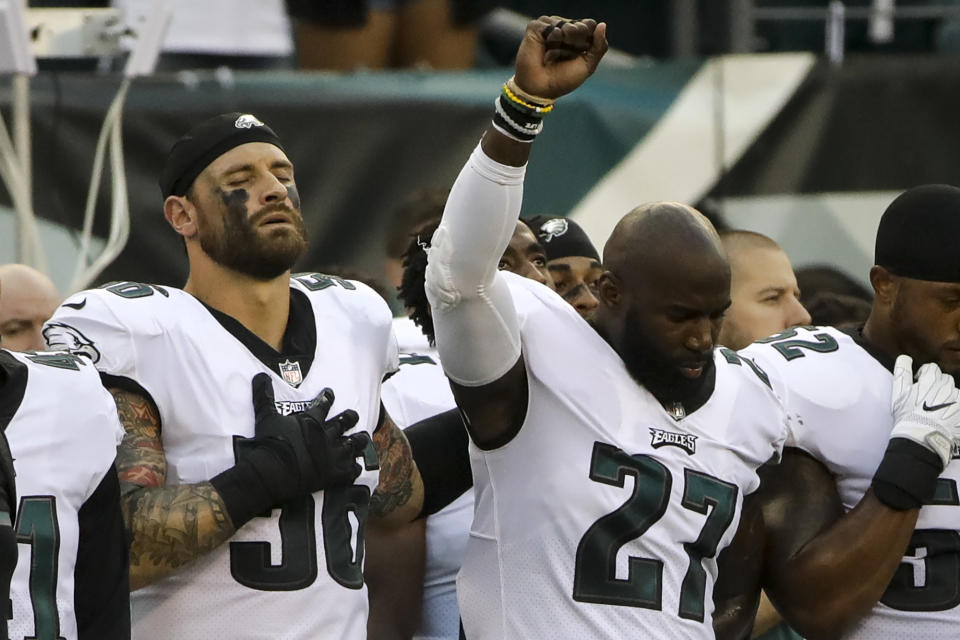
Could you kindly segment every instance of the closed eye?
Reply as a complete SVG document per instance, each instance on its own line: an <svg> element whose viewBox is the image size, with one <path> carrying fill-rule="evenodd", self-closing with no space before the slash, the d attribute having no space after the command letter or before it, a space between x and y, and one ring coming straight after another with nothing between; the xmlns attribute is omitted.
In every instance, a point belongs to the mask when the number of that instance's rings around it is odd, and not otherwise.
<svg viewBox="0 0 960 640"><path fill-rule="evenodd" d="M786 293L786 291L781 289L775 290L769 290L763 293L760 299L761 303L775 303L779 301Z"/></svg>

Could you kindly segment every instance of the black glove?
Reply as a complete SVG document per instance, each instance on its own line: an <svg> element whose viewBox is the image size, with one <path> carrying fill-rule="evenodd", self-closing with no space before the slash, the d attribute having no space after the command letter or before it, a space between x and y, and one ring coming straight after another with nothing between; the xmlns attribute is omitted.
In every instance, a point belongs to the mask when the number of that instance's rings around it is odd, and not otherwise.
<svg viewBox="0 0 960 640"><path fill-rule="evenodd" d="M362 471L356 460L362 453L368 439L361 434L344 438L343 433L356 425L359 415L349 409L328 420L326 415L334 401L334 392L325 388L305 411L285 416L277 414L271 379L267 374L261 373L255 376L252 383L255 415L255 433L253 439L243 440L243 450L234 466L211 479L211 483L223 499L234 526L238 528L255 516L298 497L321 490L350 485Z"/></svg>

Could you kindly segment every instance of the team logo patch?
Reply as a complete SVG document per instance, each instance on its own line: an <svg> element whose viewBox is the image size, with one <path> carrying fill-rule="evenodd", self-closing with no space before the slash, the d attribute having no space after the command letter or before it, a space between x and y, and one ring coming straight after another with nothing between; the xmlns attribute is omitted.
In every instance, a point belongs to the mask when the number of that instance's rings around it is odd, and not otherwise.
<svg viewBox="0 0 960 640"><path fill-rule="evenodd" d="M568 231L569 225L568 221L564 218L554 218L541 225L539 236L543 242L549 242L554 238L564 235Z"/></svg>
<svg viewBox="0 0 960 640"><path fill-rule="evenodd" d="M298 387L302 381L302 374L299 362L288 360L279 364L279 369L282 377L287 383L294 387Z"/></svg>
<svg viewBox="0 0 960 640"><path fill-rule="evenodd" d="M697 436L683 433L671 432L651 427L649 427L651 438L651 446L655 449L665 446L675 446L685 451L691 455L695 455Z"/></svg>
<svg viewBox="0 0 960 640"><path fill-rule="evenodd" d="M94 364L100 360L101 356L93 341L86 337L80 330L67 324L54 322L48 324L43 328L42 333L50 350L66 351L72 354L86 357Z"/></svg>
<svg viewBox="0 0 960 640"><path fill-rule="evenodd" d="M259 127L265 124L253 115L247 114L242 115L235 121L234 126L239 129L249 129L255 126Z"/></svg>

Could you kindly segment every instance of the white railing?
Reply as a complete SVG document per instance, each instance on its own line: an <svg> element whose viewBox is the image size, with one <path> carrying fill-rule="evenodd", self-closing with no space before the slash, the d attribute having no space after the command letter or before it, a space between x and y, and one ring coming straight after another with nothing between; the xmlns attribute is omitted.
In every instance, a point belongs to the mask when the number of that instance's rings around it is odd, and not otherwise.
<svg viewBox="0 0 960 640"><path fill-rule="evenodd" d="M751 50L751 43L757 22L823 21L825 25L825 53L833 62L842 62L845 51L844 42L845 26L848 21L869 21L869 38L874 42L880 44L893 41L895 33L895 25L899 21L925 20L951 18L960 18L960 4L934 4L922 6L913 5L905 6L897 5L895 0L873 0L871 6L848 6L840 0L834 0L823 7L756 7L754 0L731 0L731 50L738 52L747 52Z"/></svg>

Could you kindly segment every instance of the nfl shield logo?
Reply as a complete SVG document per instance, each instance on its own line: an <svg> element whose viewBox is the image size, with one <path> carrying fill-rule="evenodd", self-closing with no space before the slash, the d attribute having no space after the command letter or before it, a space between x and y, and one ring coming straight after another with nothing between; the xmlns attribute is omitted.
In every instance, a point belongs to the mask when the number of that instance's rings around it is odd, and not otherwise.
<svg viewBox="0 0 960 640"><path fill-rule="evenodd" d="M284 380L293 387L298 387L302 380L302 375L299 362L292 362L288 360L279 364L279 369Z"/></svg>

